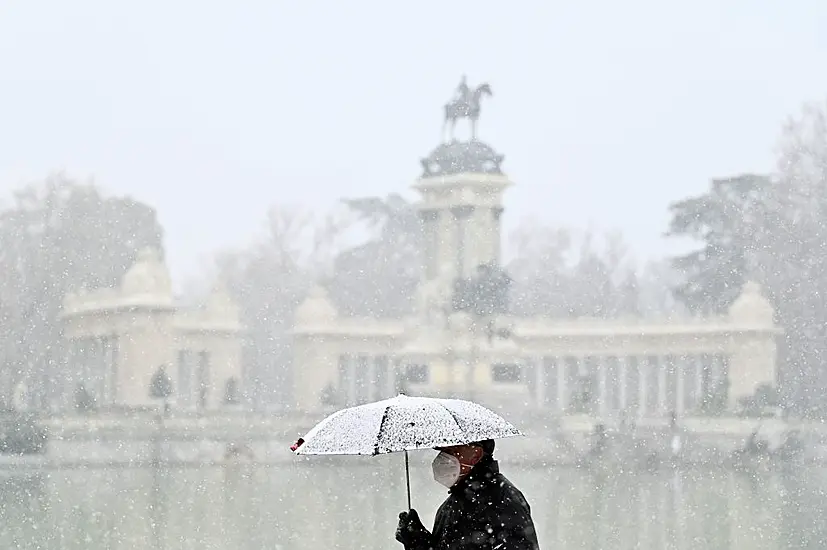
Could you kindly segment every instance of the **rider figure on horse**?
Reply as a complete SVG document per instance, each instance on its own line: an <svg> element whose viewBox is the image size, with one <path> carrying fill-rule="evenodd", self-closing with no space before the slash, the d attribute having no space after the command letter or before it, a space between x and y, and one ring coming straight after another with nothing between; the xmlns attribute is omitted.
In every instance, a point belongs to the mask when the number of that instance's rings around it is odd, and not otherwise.
<svg viewBox="0 0 827 550"><path fill-rule="evenodd" d="M456 90L455 101L467 102L470 91L465 75L463 75L461 81Z"/></svg>

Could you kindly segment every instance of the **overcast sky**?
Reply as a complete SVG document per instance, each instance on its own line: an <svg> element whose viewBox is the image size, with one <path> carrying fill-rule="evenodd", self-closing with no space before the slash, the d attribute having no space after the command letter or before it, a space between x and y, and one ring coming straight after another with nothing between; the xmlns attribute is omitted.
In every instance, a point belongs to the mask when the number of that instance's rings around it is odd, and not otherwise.
<svg viewBox="0 0 827 550"><path fill-rule="evenodd" d="M489 81L495 95L483 105L479 135L507 156L504 167L517 184L505 197L508 229L529 215L559 225L622 229L639 255L663 255L672 245L662 239L669 202L703 190L711 177L773 169L773 149L785 117L798 111L803 102L827 99L827 3L822 0L586 1L421 1L409 3L359 0L344 2L256 0L222 1L0 0L0 193L62 169L75 178L92 177L111 191L128 193L155 206L164 225L173 274L178 281L194 273L215 248L247 243L262 230L267 206L276 203L326 207L341 196L375 195L405 190L420 173L419 159L439 143L442 109L464 72L472 84Z"/></svg>

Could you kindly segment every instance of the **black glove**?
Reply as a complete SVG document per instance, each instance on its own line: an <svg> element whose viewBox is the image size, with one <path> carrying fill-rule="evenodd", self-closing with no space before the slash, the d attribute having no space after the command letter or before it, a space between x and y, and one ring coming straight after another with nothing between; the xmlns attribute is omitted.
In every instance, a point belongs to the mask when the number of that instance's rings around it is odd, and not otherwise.
<svg viewBox="0 0 827 550"><path fill-rule="evenodd" d="M404 545L407 550L412 550L427 549L431 547L431 533L423 526L416 510L411 509L409 512L403 512L399 514L399 521L395 536L396 540Z"/></svg>

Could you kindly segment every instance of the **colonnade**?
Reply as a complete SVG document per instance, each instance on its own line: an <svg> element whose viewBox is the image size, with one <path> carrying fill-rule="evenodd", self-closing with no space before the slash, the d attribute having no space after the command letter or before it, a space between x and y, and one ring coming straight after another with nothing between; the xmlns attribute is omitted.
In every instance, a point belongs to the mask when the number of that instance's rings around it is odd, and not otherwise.
<svg viewBox="0 0 827 550"><path fill-rule="evenodd" d="M536 404L560 414L572 411L578 393L588 387L588 411L603 417L623 412L633 417L662 417L672 412L681 415L698 410L706 398L716 391L720 391L728 376L728 357L718 354L695 355L599 356L575 357L534 357L524 361L524 379Z"/></svg>
<svg viewBox="0 0 827 550"><path fill-rule="evenodd" d="M556 414L587 412L604 417L623 413L629 417L662 417L673 412L679 415L694 413L717 391L724 391L728 373L728 357L720 354L694 355L598 356L543 356L523 357L514 361L519 375L510 381L498 381L498 377L493 377L492 386L502 384L523 386L535 406ZM386 355L344 354L338 358L338 389L346 404L357 404L386 398L394 395L399 379L409 379L413 368L420 379L413 381L429 387L428 365L408 366Z"/></svg>

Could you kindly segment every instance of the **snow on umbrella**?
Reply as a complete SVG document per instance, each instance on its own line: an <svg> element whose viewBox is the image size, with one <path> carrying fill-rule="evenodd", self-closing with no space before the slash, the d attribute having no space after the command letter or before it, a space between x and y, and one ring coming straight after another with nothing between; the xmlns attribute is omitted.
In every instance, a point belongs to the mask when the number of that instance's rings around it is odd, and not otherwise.
<svg viewBox="0 0 827 550"><path fill-rule="evenodd" d="M497 414L478 404L465 400L399 396L393 398L340 410L324 419L291 447L296 454L311 455L376 455L397 452L405 452L405 458L408 506L410 510L410 491L409 464L407 451L451 446L522 435L514 426Z"/></svg>

